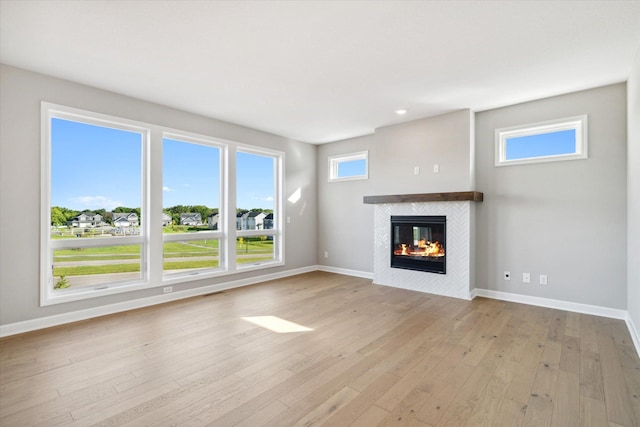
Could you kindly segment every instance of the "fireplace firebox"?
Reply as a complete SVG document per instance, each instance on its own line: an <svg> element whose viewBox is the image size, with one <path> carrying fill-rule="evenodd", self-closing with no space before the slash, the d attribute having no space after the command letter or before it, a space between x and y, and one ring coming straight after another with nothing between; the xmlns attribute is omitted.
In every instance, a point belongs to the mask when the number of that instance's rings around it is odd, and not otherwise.
<svg viewBox="0 0 640 427"><path fill-rule="evenodd" d="M441 274L446 274L446 216L391 216L391 267L429 272Z"/></svg>

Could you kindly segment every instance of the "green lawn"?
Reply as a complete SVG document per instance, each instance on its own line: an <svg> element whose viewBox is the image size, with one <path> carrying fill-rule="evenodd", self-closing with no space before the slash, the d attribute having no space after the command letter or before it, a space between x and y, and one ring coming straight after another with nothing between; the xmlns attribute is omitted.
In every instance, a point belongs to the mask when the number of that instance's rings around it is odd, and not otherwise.
<svg viewBox="0 0 640 427"><path fill-rule="evenodd" d="M102 247L54 250L54 263L69 262L81 263L81 265L71 266L54 266L54 276L61 276L96 275L135 272L140 270L139 262L98 265L93 265L95 261L118 260L140 260L140 245L115 245ZM165 242L163 246L165 258L173 260L164 262L164 270L211 268L219 266L219 260L211 258L219 255L219 242L216 238L205 240L195 240L180 242ZM243 238L237 240L236 249L239 256L237 260L238 264L246 264L273 259L273 241L256 238ZM194 257L208 257L211 259L187 259ZM186 258L175 262L174 258Z"/></svg>

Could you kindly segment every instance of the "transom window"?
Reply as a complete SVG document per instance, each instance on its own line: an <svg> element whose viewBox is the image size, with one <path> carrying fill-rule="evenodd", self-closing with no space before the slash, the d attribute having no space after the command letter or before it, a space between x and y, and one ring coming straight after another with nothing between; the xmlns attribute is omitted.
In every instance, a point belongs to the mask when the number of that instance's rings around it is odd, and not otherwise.
<svg viewBox="0 0 640 427"><path fill-rule="evenodd" d="M587 115L544 122L540 123L497 129L495 136L496 166L530 163L582 159L587 158Z"/></svg>
<svg viewBox="0 0 640 427"><path fill-rule="evenodd" d="M349 180L368 179L368 152L366 151L342 155L333 156L329 157L329 181L342 181Z"/></svg>

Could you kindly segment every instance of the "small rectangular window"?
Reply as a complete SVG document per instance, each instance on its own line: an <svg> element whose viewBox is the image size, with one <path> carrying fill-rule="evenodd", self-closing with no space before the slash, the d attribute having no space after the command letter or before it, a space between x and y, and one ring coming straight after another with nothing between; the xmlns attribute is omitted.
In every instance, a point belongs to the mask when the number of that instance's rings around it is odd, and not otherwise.
<svg viewBox="0 0 640 427"><path fill-rule="evenodd" d="M587 158L587 115L562 119L527 125L498 129L495 135L496 153L495 166L567 160L582 159Z"/></svg>
<svg viewBox="0 0 640 427"><path fill-rule="evenodd" d="M368 152L366 151L344 155L333 156L329 157L329 181L338 181L349 180L368 179Z"/></svg>

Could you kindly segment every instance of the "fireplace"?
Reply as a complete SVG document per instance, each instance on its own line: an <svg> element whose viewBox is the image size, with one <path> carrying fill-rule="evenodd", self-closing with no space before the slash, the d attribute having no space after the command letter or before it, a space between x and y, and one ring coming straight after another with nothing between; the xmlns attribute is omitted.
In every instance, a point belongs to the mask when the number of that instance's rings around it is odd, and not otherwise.
<svg viewBox="0 0 640 427"><path fill-rule="evenodd" d="M391 216L391 267L429 272L441 274L446 274L446 216Z"/></svg>

